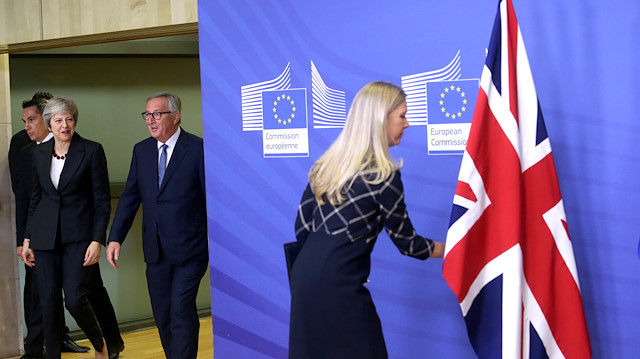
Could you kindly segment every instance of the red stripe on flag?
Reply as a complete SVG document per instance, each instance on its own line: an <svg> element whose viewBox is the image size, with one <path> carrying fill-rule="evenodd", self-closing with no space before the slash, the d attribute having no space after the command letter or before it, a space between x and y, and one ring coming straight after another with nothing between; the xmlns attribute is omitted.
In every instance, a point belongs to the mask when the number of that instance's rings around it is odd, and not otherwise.
<svg viewBox="0 0 640 359"><path fill-rule="evenodd" d="M568 227L568 223L564 220L562 220L562 223L565 230L567 234L567 238L568 236L570 239Z"/></svg>
<svg viewBox="0 0 640 359"><path fill-rule="evenodd" d="M543 312L560 349L567 358L584 358L590 356L588 336L580 292L579 288L558 249L549 227L540 214L547 212L562 199L558 183L552 154L551 153L523 174L524 188L523 196L525 205L523 209L525 221L522 242L524 271L526 280ZM556 220L564 222L560 217Z"/></svg>
<svg viewBox="0 0 640 359"><path fill-rule="evenodd" d="M491 204L459 243L448 253L443 268L443 274L460 301L467 295L469 287L482 268L490 261L516 244L519 236L519 219L512 216L520 211L519 186L521 173L519 159L510 143L490 109L485 93L481 90L478 95L475 112L467 145L467 150L483 180ZM491 246L487 245L487 238L491 238ZM491 157L491 161L482 160Z"/></svg>
<svg viewBox="0 0 640 359"><path fill-rule="evenodd" d="M468 183L460 181L458 181L456 191L456 195L460 196L474 202L478 201L473 191Z"/></svg>

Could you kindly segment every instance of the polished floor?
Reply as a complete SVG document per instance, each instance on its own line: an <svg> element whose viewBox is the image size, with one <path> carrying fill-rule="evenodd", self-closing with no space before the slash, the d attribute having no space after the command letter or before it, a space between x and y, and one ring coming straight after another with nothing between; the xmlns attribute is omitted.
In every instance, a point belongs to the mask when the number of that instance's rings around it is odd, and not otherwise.
<svg viewBox="0 0 640 359"><path fill-rule="evenodd" d="M156 328L152 328L122 334L125 345L125 349L120 356L121 359L163 359L164 355L157 330ZM199 342L198 359L209 359L213 358L212 335L211 317L207 317L200 320L201 325L200 329ZM79 354L71 353L63 353L62 359L94 359L94 352L92 348L88 353ZM90 346L87 340L81 340L76 342L86 346Z"/></svg>

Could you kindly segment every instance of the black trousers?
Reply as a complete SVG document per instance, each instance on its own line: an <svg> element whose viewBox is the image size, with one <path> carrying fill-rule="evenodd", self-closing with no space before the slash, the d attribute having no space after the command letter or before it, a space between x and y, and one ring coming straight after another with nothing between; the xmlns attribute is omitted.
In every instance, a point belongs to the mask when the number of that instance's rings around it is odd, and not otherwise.
<svg viewBox="0 0 640 359"><path fill-rule="evenodd" d="M63 244L59 242L54 250L34 250L36 264L35 266L42 311L45 342L47 347L47 358L61 358L61 344L64 334L61 330L63 319L63 312L59 310L62 303L60 292L64 290L64 298L65 306L92 344L96 351L103 351L103 337L102 332L88 298L89 282L96 265L83 267L84 256L90 241Z"/></svg>
<svg viewBox="0 0 640 359"><path fill-rule="evenodd" d="M27 334L24 345L25 353L34 356L39 356L43 354L44 334L44 330L42 320L42 314L40 306L40 298L38 292L37 279L34 268L30 267L25 264L25 282L23 294L24 312L24 317L27 330ZM62 305L58 310L63 310Z"/></svg>
<svg viewBox="0 0 640 359"><path fill-rule="evenodd" d="M101 329L106 342L110 345L114 344L117 346L123 342L119 328L115 312L111 301L102 279L99 264L94 264L90 274L89 285L88 299L94 312Z"/></svg>
<svg viewBox="0 0 640 359"><path fill-rule="evenodd" d="M197 354L199 329L200 325L197 311L196 298L200 282L208 267L208 256L195 257L182 265L173 265L165 255L161 254L158 263L147 263L146 274L152 309L166 358L171 359L195 359Z"/></svg>
<svg viewBox="0 0 640 359"><path fill-rule="evenodd" d="M44 331L40 298L38 291L38 283L35 268L25 265L25 284L23 294L25 323L27 327L27 335L25 341L25 353L30 355L37 356L42 355L44 346ZM123 342L121 336L114 309L102 280L99 265L96 264L89 281L89 289L88 298L101 328L105 339L108 344L113 344L117 346ZM61 299L59 309L61 313L63 335L69 333L69 329L66 325L63 312L64 310Z"/></svg>

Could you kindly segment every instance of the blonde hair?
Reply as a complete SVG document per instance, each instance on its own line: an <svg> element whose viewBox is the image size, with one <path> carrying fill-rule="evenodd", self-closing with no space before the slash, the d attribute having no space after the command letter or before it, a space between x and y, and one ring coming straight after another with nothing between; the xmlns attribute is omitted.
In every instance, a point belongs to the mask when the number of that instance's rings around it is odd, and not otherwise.
<svg viewBox="0 0 640 359"><path fill-rule="evenodd" d="M405 101L406 95L401 88L393 84L385 82L373 82L366 85L356 94L348 114L346 124L339 136L325 153L315 162L309 173L309 182L313 189L318 203L324 204L324 196L334 206L340 205L344 201L346 193L350 190L353 183L358 177L371 184L379 184L400 167L402 163L396 163L389 154L387 127L387 116L399 105Z"/></svg>

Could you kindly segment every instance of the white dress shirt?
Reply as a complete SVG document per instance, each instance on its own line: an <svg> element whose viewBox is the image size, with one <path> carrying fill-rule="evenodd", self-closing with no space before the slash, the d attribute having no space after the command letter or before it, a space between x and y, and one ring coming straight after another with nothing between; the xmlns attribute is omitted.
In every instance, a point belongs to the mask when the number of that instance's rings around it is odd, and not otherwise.
<svg viewBox="0 0 640 359"><path fill-rule="evenodd" d="M158 164L159 164L161 152L160 149L163 144L167 144L167 150L166 148L167 154L166 165L167 167L169 163L174 149L181 131L181 127L178 127L177 131L164 143L157 141L158 155Z"/></svg>
<svg viewBox="0 0 640 359"><path fill-rule="evenodd" d="M65 164L67 155L66 153L63 159L57 159L57 158L53 156L51 157L50 176L53 186L57 189L59 188L58 187L60 176Z"/></svg>

